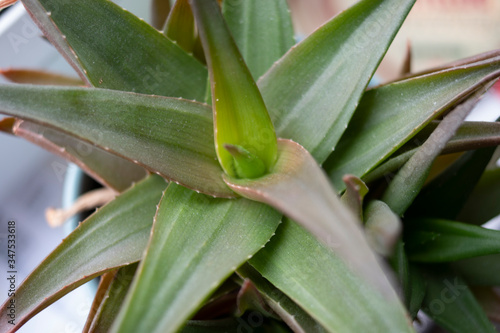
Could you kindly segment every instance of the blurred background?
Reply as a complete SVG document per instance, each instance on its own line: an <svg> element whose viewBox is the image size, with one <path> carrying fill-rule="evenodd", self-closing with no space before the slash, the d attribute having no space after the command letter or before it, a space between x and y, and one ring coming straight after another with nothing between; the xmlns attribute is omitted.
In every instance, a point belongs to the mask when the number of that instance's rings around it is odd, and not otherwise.
<svg viewBox="0 0 500 333"><path fill-rule="evenodd" d="M6 272L5 240L8 220L15 220L17 228L17 244L16 259L18 267L17 284L65 237L67 231L63 228L50 228L44 218L46 207L60 207L65 177L69 169L66 162L21 139L0 132L0 272ZM377 82L387 82L397 77L401 73L410 44L412 73L487 51L500 48L500 0L418 0L416 4L377 72ZM19 3L0 14L0 69L15 68L42 69L75 76L72 69L47 41L42 38L39 30L31 21L21 4ZM80 332L92 300L92 294L89 288L79 288L37 316L18 332ZM351 0L289 0L298 40L303 39L320 25L339 12L357 1ZM497 84L481 102L469 120L495 120L500 114L500 85ZM147 21L149 20L149 8L141 1L123 0L116 2ZM7 288L6 279L0 274L0 292L4 300ZM7 82L0 77L0 83Z"/></svg>

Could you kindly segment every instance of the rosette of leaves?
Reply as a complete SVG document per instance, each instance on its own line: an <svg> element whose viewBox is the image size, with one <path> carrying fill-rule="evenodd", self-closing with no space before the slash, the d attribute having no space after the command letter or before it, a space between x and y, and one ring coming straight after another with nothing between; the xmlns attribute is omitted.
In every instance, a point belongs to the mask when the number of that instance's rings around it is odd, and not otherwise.
<svg viewBox="0 0 500 333"><path fill-rule="evenodd" d="M500 233L478 226L499 213L498 168L489 163L500 140L499 124L463 122L479 97L500 75L500 52L494 51L367 90L367 85L415 0L363 0L329 21L297 45L285 0L200 0L154 1L153 27L108 0L22 0L24 5L45 36L77 71L81 82L48 73L14 70L2 72L12 80L32 84L0 85L0 111L11 116L0 123L3 131L26 138L80 165L87 173L120 195L83 221L20 285L15 296L17 316L14 325L10 324L5 304L0 311L0 331L13 332L50 304L96 276L102 277L84 332L290 332L410 332L420 309L445 328L454 332L495 332L488 318L492 305L499 305L492 288L500 282L492 267L499 267ZM92 146L91 154L78 154L81 144ZM489 286L478 291L476 285Z"/></svg>

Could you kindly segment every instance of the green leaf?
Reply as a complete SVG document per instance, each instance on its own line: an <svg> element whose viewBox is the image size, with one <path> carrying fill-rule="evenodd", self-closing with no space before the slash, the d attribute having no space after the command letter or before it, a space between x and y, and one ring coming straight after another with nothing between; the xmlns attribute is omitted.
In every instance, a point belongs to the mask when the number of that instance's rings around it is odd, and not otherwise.
<svg viewBox="0 0 500 333"><path fill-rule="evenodd" d="M110 1L102 0L82 0L75 3L64 0L23 0L24 4L48 39L53 43L84 80L96 87L183 98L204 101L207 72L204 66L148 24Z"/></svg>
<svg viewBox="0 0 500 333"><path fill-rule="evenodd" d="M327 177L312 156L300 145L290 140L279 139L278 144L279 158L272 173L254 180L240 180L225 175L224 179L230 188L237 193L252 200L263 202L276 208L308 230L327 246L332 248L349 266L356 273L374 288L388 297L392 294L396 297L375 256L364 237L360 222L340 200L330 185Z"/></svg>
<svg viewBox="0 0 500 333"><path fill-rule="evenodd" d="M100 308L105 301L106 294L110 286L113 281L115 274L118 270L112 270L100 276L98 286L88 315L86 321L85 325L81 333L89 333L90 327L98 315L98 312Z"/></svg>
<svg viewBox="0 0 500 333"><path fill-rule="evenodd" d="M469 199L463 207L457 218L460 221L475 224L482 224L499 215L500 213L500 205L498 204L500 201L500 168L486 171L482 176L470 196Z"/></svg>
<svg viewBox="0 0 500 333"><path fill-rule="evenodd" d="M242 277L250 279L265 299L267 303L276 314L280 316L283 321L295 332L320 333L326 332L326 330L295 303L272 284L261 276L253 267L248 264L245 264L236 271Z"/></svg>
<svg viewBox="0 0 500 333"><path fill-rule="evenodd" d="M487 122L465 121L457 131L455 135L451 138L443 149L442 154L454 153L477 149L492 146L496 146L500 145L500 122ZM363 180L367 182L371 182L397 170L415 153L420 145L425 141L438 125L440 121L432 121L414 137L394 153L387 161L364 176Z"/></svg>
<svg viewBox="0 0 500 333"><path fill-rule="evenodd" d="M428 287L423 306L425 313L435 320L437 324L451 333L467 333L474 332L495 333L496 331L465 282L459 277L454 274L447 272L437 272L434 268L432 274L429 270L425 276Z"/></svg>
<svg viewBox="0 0 500 333"><path fill-rule="evenodd" d="M485 93L490 85L482 87L464 102L449 113L432 133L426 141L404 165L389 184L382 197L382 200L387 203L396 214L402 216L417 196L429 175L432 166L435 160L442 151L446 144L453 136L466 117L472 110L478 101L480 96Z"/></svg>
<svg viewBox="0 0 500 333"><path fill-rule="evenodd" d="M404 238L406 243L406 247L410 260L424 262L440 262L453 261L478 256L500 253L500 231L488 229L472 225L446 220L425 218L421 218L408 221L406 225Z"/></svg>
<svg viewBox="0 0 500 333"><path fill-rule="evenodd" d="M9 300L2 306L0 314L0 331L9 332L18 328L37 313L72 290L95 277L107 271L139 260L146 245L157 204L166 185L164 180L157 176L151 176L124 193L92 215L76 229L35 269L17 289L15 297L16 307L16 326L8 324L7 307Z"/></svg>
<svg viewBox="0 0 500 333"><path fill-rule="evenodd" d="M233 164L236 174L243 178L256 178L262 175L267 171L263 161L244 148L240 146L225 144L224 147L233 157Z"/></svg>
<svg viewBox="0 0 500 333"><path fill-rule="evenodd" d="M496 146L500 145L500 122L464 121L460 127L444 148L442 153L452 153L492 146ZM396 153L397 154L408 151L421 145L439 125L440 121L432 121L424 128L410 141L401 147Z"/></svg>
<svg viewBox="0 0 500 333"><path fill-rule="evenodd" d="M261 76L280 58L295 44L293 33L293 28L286 0L254 0L250 1L242 0L226 0L222 2L222 11L227 24L238 47L255 81Z"/></svg>
<svg viewBox="0 0 500 333"><path fill-rule="evenodd" d="M9 69L5 70L0 70L0 75L12 82L17 83L49 85L76 86L83 86L84 82L80 79L66 76L50 72L36 70L18 69Z"/></svg>
<svg viewBox="0 0 500 333"><path fill-rule="evenodd" d="M470 195L473 189L479 180L490 160L496 148L497 147L491 147L468 152L463 155L453 164L428 184L426 186L417 197L405 216L414 216L429 217L445 219L455 219Z"/></svg>
<svg viewBox="0 0 500 333"><path fill-rule="evenodd" d="M0 101L2 112L56 127L118 155L131 160L163 176L205 193L232 198L234 194L224 183L221 176L222 171L216 160L213 142L212 116L209 108L205 105L185 100L100 89L23 86L0 85Z"/></svg>
<svg viewBox="0 0 500 333"><path fill-rule="evenodd" d="M489 286L500 286L500 274L493 274L493 272L500 272L500 254L494 254L492 255L480 256L462 260L452 263L452 267L471 285Z"/></svg>
<svg viewBox="0 0 500 333"><path fill-rule="evenodd" d="M143 168L133 163L115 155L109 153L98 147L54 129L34 123L23 121L18 121L10 127L12 133L40 146L49 151L66 159L76 164L88 174L102 184L112 188L120 192L126 189L133 183L145 177L146 173ZM30 70L16 70L15 69L0 71L0 74L9 80L18 83L23 83L49 85L78 86L85 85L81 80L49 72Z"/></svg>
<svg viewBox="0 0 500 333"><path fill-rule="evenodd" d="M407 79L370 90L365 93L351 122L348 129L326 164L325 168L336 188L341 191L345 188L341 181L343 175L348 173L361 177L371 170L388 157L423 128L433 119L437 117L482 85L500 75L500 56L483 62L451 69L435 73Z"/></svg>
<svg viewBox="0 0 500 333"><path fill-rule="evenodd" d="M102 291L101 288L102 280L96 295L97 302L100 298L100 305L91 323L87 322L88 325L87 330L84 329L83 333L106 333L108 332L122 305L127 292L130 286L138 265L136 264L132 264L121 268L115 272L111 272L106 274L112 274L110 281L104 287Z"/></svg>
<svg viewBox="0 0 500 333"><path fill-rule="evenodd" d="M193 14L190 6L187 0L177 0L173 6L165 24L163 33L170 39L175 42L188 53L192 53L196 40L195 27Z"/></svg>
<svg viewBox="0 0 500 333"><path fill-rule="evenodd" d="M277 146L274 128L261 95L233 40L221 14L218 3L214 0L190 0L205 52L210 75L212 99L215 125L215 147L219 161L225 172L232 176L245 177L236 173L232 155L224 148L225 144L240 146L247 150L262 161L268 170L272 168L276 160Z"/></svg>
<svg viewBox="0 0 500 333"><path fill-rule="evenodd" d="M381 255L386 257L390 255L394 252L394 248L401 235L402 229L402 223L398 216L390 209L388 205L381 201L377 200L370 201L365 210L365 232L368 242L375 251Z"/></svg>
<svg viewBox="0 0 500 333"><path fill-rule="evenodd" d="M146 176L145 169L136 164L116 155L110 153L103 149L58 130L31 122L18 120L13 129L14 134L27 140L39 146L76 164L88 174L100 183L104 185L112 188L120 192L130 187L133 183L138 181Z"/></svg>
<svg viewBox="0 0 500 333"><path fill-rule="evenodd" d="M285 219L270 242L250 260L250 264L256 268L265 278L299 305L329 331L338 332L412 332L401 306L375 292L370 288L366 288L366 283L350 272L342 260L328 248L317 241L317 239L293 222Z"/></svg>
<svg viewBox="0 0 500 333"><path fill-rule="evenodd" d="M426 284L419 270L415 265L410 263L406 254L404 244L401 240L396 245L395 252L391 260L392 265L396 274L402 289L404 302L411 318L415 319L421 307L426 291Z"/></svg>
<svg viewBox="0 0 500 333"><path fill-rule="evenodd" d="M203 302L221 283L265 244L273 234L282 216L268 206L244 199L229 200L212 198L189 190L171 183L160 202L150 241L129 294L111 332L176 332L190 318Z"/></svg>
<svg viewBox="0 0 500 333"><path fill-rule="evenodd" d="M319 163L323 162L331 152L345 129L371 77L415 0L364 0L338 15L288 52L260 79L258 83L279 137L291 139L299 143L309 151Z"/></svg>

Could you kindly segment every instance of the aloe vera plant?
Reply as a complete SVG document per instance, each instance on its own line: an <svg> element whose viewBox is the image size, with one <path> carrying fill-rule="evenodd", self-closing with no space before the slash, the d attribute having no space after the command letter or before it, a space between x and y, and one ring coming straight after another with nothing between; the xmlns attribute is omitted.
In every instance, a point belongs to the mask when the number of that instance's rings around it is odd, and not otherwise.
<svg viewBox="0 0 500 333"><path fill-rule="evenodd" d="M413 321L423 312L451 332L495 332L479 297L474 296L474 284L500 285L500 279L488 268L499 264L500 233L477 225L487 222L481 217L498 215L498 205L474 205L475 200L498 202L498 169L490 163L500 142L500 124L463 122L478 99L500 75L500 52L494 51L419 74L413 74L372 89L366 87L415 0L363 0L338 15L296 45L286 0L201 0L153 1L155 12L152 26L108 0L21 0L35 22L78 74L81 81L43 72L6 70L3 75L24 85L0 85L0 112L11 117L1 120L0 130L28 139L78 164L90 175L120 195L83 221L30 275L0 309L0 332L13 332L53 302L93 278L102 277L84 332L414 332ZM82 156L74 152L79 144L91 145L93 153ZM440 154L462 153L454 162L442 162ZM437 165L445 169L437 177L428 177ZM14 319L7 307L12 301L17 304Z"/></svg>

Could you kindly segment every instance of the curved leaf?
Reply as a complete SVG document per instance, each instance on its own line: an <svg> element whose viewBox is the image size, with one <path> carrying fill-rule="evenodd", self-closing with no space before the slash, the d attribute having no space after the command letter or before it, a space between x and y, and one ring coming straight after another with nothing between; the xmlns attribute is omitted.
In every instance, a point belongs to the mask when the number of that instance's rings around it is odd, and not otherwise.
<svg viewBox="0 0 500 333"><path fill-rule="evenodd" d="M430 171L433 163L447 143L455 133L468 114L470 113L478 101L480 96L486 91L486 87L481 87L478 91L448 114L433 132L426 141L404 165L398 172L385 191L382 197L382 201L386 202L388 205L397 215L402 216L417 196L425 182Z"/></svg>
<svg viewBox="0 0 500 333"><path fill-rule="evenodd" d="M496 146L500 145L500 122L485 122L465 121L457 131L455 135L451 138L443 149L442 154L454 153L477 149L492 146ZM363 180L367 182L371 182L382 177L386 174L394 172L402 166L417 150L421 143L423 143L435 129L439 123L438 121L433 121L419 132L412 140L408 142L395 152L387 161L364 176Z"/></svg>
<svg viewBox="0 0 500 333"><path fill-rule="evenodd" d="M217 199L193 192L175 184L171 183L160 202L149 244L139 267L137 275L111 332L177 332L218 286L242 264L265 245L278 226L281 215L268 206L241 198L233 200Z"/></svg>
<svg viewBox="0 0 500 333"><path fill-rule="evenodd" d="M27 278L17 289L15 297L16 307L16 325L8 324L7 313L8 299L0 311L0 331L5 332L12 332L16 330L34 315L67 293L98 275L110 270L139 260L146 245L157 204L166 185L164 180L157 176L152 176L124 193L92 215L69 235Z"/></svg>
<svg viewBox="0 0 500 333"><path fill-rule="evenodd" d="M249 261L259 272L277 288L283 292L300 306L329 331L336 332L413 332L402 307L376 293L370 288L366 288L366 283L352 273L342 260L332 251L323 245L314 237L295 223L285 219L270 242Z"/></svg>
<svg viewBox="0 0 500 333"><path fill-rule="evenodd" d="M390 209L388 205L381 201L377 200L373 200L367 204L364 214L365 214L365 232L368 242L375 251L381 255L387 257L392 254L397 243L400 238L403 227L402 228L402 223L398 216Z"/></svg>
<svg viewBox="0 0 500 333"><path fill-rule="evenodd" d="M484 84L500 75L500 56L483 62L465 66L457 67L439 72L412 78L392 83L367 91L364 95L347 131L325 165L325 168L336 188L341 191L345 188L341 181L343 175L349 173L361 177L371 170L409 140L432 120L440 115L464 97L476 90Z"/></svg>
<svg viewBox="0 0 500 333"><path fill-rule="evenodd" d="M453 261L478 256L500 253L500 231L485 228L452 221L437 219L423 218L421 219L415 219L405 224L405 238L406 247L410 260L424 262L440 262Z"/></svg>
<svg viewBox="0 0 500 333"><path fill-rule="evenodd" d="M496 331L465 282L459 277L449 272L427 272L425 277L428 286L422 309L440 326L453 333L467 333L474 332L495 333Z"/></svg>
<svg viewBox="0 0 500 333"><path fill-rule="evenodd" d="M295 332L306 333L323 333L327 331L295 303L278 289L260 275L253 267L248 264L245 264L237 270L238 275L251 280L261 294L262 294L270 308Z"/></svg>
<svg viewBox="0 0 500 333"><path fill-rule="evenodd" d="M422 190L408 210L405 215L446 219L455 219L470 195L473 189L479 180L490 160L496 148L497 147L491 147L468 152L463 155L453 164L429 183Z"/></svg>
<svg viewBox="0 0 500 333"><path fill-rule="evenodd" d="M402 288L402 293L405 304L411 318L415 319L421 308L422 303L426 293L426 286L425 281L422 276L419 269L415 265L410 263L406 254L403 242L400 240L396 245L395 252L391 260L392 265L400 283Z"/></svg>
<svg viewBox="0 0 500 333"><path fill-rule="evenodd" d="M295 44L293 33L293 28L286 0L254 0L250 1L240 0L226 0L222 2L222 11L227 24L236 43L255 81L261 76L280 58Z"/></svg>
<svg viewBox="0 0 500 333"><path fill-rule="evenodd" d="M108 333L123 303L123 301L128 291L137 268L138 264L132 264L121 268L118 271L114 272L110 282L103 291L104 295L100 295L101 285L99 287L96 298L100 298L100 304L91 323L87 322L87 330L84 329L83 333Z"/></svg>
<svg viewBox="0 0 500 333"><path fill-rule="evenodd" d="M60 128L71 134L95 144L118 155L131 160L163 176L200 191L214 195L231 197L235 194L226 186L221 177L222 170L215 159L211 113L209 108L205 105L185 100L100 89L23 86L6 86L0 86L0 110L8 114ZM24 98L28 94L30 98Z"/></svg>
<svg viewBox="0 0 500 333"><path fill-rule="evenodd" d="M449 141L443 150L443 154L447 153L451 153L477 149L490 146L496 146L500 145L500 122L464 121L455 134ZM428 125L419 132L415 137L400 148L396 153L408 151L421 145L430 135L436 128L439 125L440 121L431 121Z"/></svg>
<svg viewBox="0 0 500 333"><path fill-rule="evenodd" d="M215 146L219 162L227 174L248 179L248 175L238 175L233 155L223 146L227 144L241 147L263 162L267 170L271 169L275 163L277 151L276 135L265 104L257 87L237 48L224 21L216 0L190 0L202 43L204 48L210 75L215 134Z"/></svg>
<svg viewBox="0 0 500 333"><path fill-rule="evenodd" d="M292 219L296 221L318 238L324 244L330 247L346 262L349 267L363 279L370 283L370 286L382 293L389 299L396 297L364 235L360 222L350 210L342 204L323 172L314 159L303 147L292 141L279 139L279 158L272 173L254 180L245 179L243 180L231 178L225 175L224 179L230 188L237 193L252 200L263 202L276 208Z"/></svg>
<svg viewBox="0 0 500 333"><path fill-rule="evenodd" d="M296 141L307 149L319 163L323 162L331 152L345 129L371 77L415 0L364 0L338 15L288 52L263 76L259 79L258 84L273 121L278 136Z"/></svg>
<svg viewBox="0 0 500 333"><path fill-rule="evenodd" d="M148 24L110 1L102 0L81 0L77 2L65 0L23 0L24 5L46 36L82 77L96 87L183 98L204 101L207 72L204 66ZM126 55L118 58L117 55Z"/></svg>
<svg viewBox="0 0 500 333"><path fill-rule="evenodd" d="M14 134L42 147L47 150L77 165L101 184L112 188L119 192L128 188L134 183L145 177L147 173L145 169L134 163L108 152L103 149L58 130L31 122L18 120L13 129Z"/></svg>
<svg viewBox="0 0 500 333"><path fill-rule="evenodd" d="M96 320L101 307L106 300L108 290L114 279L115 275L118 270L112 270L107 272L100 276L98 286L88 315L86 321L84 328L83 327L82 333L89 333L90 325Z"/></svg>

